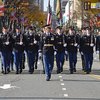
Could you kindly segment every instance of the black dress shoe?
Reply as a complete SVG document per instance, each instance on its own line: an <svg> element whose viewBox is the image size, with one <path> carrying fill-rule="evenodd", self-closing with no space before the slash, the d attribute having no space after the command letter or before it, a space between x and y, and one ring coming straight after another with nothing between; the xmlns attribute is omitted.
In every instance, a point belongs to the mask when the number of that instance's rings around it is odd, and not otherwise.
<svg viewBox="0 0 100 100"><path fill-rule="evenodd" d="M51 73L49 76L49 79L51 79Z"/></svg>
<svg viewBox="0 0 100 100"><path fill-rule="evenodd" d="M24 66L23 64L22 69L25 69L25 65Z"/></svg>
<svg viewBox="0 0 100 100"><path fill-rule="evenodd" d="M10 69L9 68L7 69L8 73L10 73Z"/></svg>
<svg viewBox="0 0 100 100"><path fill-rule="evenodd" d="M73 74L73 71L70 71L70 74Z"/></svg>
<svg viewBox="0 0 100 100"><path fill-rule="evenodd" d="M33 73L34 72L34 68L32 68L31 72Z"/></svg>
<svg viewBox="0 0 100 100"><path fill-rule="evenodd" d="M61 67L61 72L63 72L63 67Z"/></svg>
<svg viewBox="0 0 100 100"><path fill-rule="evenodd" d="M19 74L19 71L16 71L16 74Z"/></svg>
<svg viewBox="0 0 100 100"><path fill-rule="evenodd" d="M20 69L19 73L21 74L22 73L22 69Z"/></svg>
<svg viewBox="0 0 100 100"><path fill-rule="evenodd" d="M8 74L8 73L4 71L3 74Z"/></svg>
<svg viewBox="0 0 100 100"><path fill-rule="evenodd" d="M89 70L88 72L87 70L86 74L90 74Z"/></svg>
<svg viewBox="0 0 100 100"><path fill-rule="evenodd" d="M4 73L3 69L1 72L2 73Z"/></svg>
<svg viewBox="0 0 100 100"><path fill-rule="evenodd" d="M16 72L16 74L19 74L19 72Z"/></svg>
<svg viewBox="0 0 100 100"><path fill-rule="evenodd" d="M91 68L90 67L89 72L91 72Z"/></svg>
<svg viewBox="0 0 100 100"><path fill-rule="evenodd" d="M50 78L48 77L47 76L46 81L50 81Z"/></svg>
<svg viewBox="0 0 100 100"><path fill-rule="evenodd" d="M32 70L30 73L29 71L29 74L33 74Z"/></svg>
<svg viewBox="0 0 100 100"><path fill-rule="evenodd" d="M76 68L75 67L73 71L76 72Z"/></svg>
<svg viewBox="0 0 100 100"><path fill-rule="evenodd" d="M35 69L37 69L37 65L35 65Z"/></svg>
<svg viewBox="0 0 100 100"><path fill-rule="evenodd" d="M61 70L57 70L57 74L61 73Z"/></svg>

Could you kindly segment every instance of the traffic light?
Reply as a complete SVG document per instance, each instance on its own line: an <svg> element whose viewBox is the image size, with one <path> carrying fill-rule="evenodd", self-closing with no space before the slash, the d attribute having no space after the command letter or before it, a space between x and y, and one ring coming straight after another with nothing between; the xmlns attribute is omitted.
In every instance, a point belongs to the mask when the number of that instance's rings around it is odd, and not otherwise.
<svg viewBox="0 0 100 100"><path fill-rule="evenodd" d="M84 2L84 10L90 10L91 8L91 2Z"/></svg>

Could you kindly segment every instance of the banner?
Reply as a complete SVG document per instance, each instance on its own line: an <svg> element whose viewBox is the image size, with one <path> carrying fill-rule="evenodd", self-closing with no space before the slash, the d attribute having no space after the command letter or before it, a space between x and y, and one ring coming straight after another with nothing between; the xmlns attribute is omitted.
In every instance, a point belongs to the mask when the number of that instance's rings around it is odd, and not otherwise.
<svg viewBox="0 0 100 100"><path fill-rule="evenodd" d="M56 13L58 24L62 25L62 15L61 4L61 0L57 0L56 5Z"/></svg>

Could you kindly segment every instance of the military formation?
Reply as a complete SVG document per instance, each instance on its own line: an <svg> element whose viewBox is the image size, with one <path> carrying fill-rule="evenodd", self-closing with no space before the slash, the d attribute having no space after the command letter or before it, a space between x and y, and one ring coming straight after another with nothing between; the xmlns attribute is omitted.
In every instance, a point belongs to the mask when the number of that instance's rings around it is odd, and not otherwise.
<svg viewBox="0 0 100 100"><path fill-rule="evenodd" d="M2 33L0 33L0 43L1 61L2 73L5 74L7 74L16 69L16 74L21 74L25 68L25 63L27 60L29 70L28 70L30 74L34 73L34 69L37 69L37 65L38 59L41 59L42 60L43 68L43 72L45 73L46 77L46 81L49 81L51 78L51 74L54 66L54 62L56 59L57 73L58 74L62 72L63 72L63 67L65 60L66 57L67 61L69 57L69 70L70 74L72 74L77 71L77 53L80 52L82 61L82 70L88 74L90 73L92 69L93 59L94 48L95 46L95 50L100 56L100 32L98 32L98 35L95 35L93 31L89 28L88 27L82 28L80 32L76 32L74 28L73 27L69 27L68 31L63 31L63 29L59 26L56 27L54 32L51 31L51 29L50 25L45 25L40 33L37 33L34 27L32 27L32 26L27 29L27 31L22 32L21 28L18 26L16 27L15 32L10 32L9 33L7 25L2 28ZM14 67L15 65L15 69Z"/></svg>

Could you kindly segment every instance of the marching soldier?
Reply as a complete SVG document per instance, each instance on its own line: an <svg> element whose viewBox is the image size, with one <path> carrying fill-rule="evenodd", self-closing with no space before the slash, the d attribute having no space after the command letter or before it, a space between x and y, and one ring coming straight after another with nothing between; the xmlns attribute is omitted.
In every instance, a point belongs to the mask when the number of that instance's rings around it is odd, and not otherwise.
<svg viewBox="0 0 100 100"><path fill-rule="evenodd" d="M43 60L43 55L40 51L41 51L40 49L39 53L39 59L41 59L42 60L43 70L43 74L45 74L45 70ZM42 38L43 34L47 33L45 31L45 26L43 26L42 29L40 36L40 41L41 41L44 39ZM39 48L41 49L40 46L44 44L41 44L44 42L40 43Z"/></svg>
<svg viewBox="0 0 100 100"><path fill-rule="evenodd" d="M77 49L79 41L77 40L79 40L77 36L74 32L72 28L69 28L69 31L67 36L66 37L67 49L69 57L70 73L73 74L73 72L76 72L76 68L77 58Z"/></svg>
<svg viewBox="0 0 100 100"><path fill-rule="evenodd" d="M96 51L99 55L99 62L100 60L100 31L99 31L97 36L96 37Z"/></svg>
<svg viewBox="0 0 100 100"><path fill-rule="evenodd" d="M35 71L34 70L35 56L38 49L37 47L37 43L38 43L40 39L39 38L33 31L32 27L30 27L29 31L25 38L26 42L25 45L26 43L26 49L28 60L29 69L29 73L31 74Z"/></svg>
<svg viewBox="0 0 100 100"><path fill-rule="evenodd" d="M13 41L12 37L8 31L8 30L7 26L4 26L2 30L1 41L2 45L1 49L2 57L2 61L4 74L6 74L10 72L10 61L13 47Z"/></svg>
<svg viewBox="0 0 100 100"><path fill-rule="evenodd" d="M89 29L86 29L86 34L84 34L80 41L81 44L80 44L82 48L81 49L82 51L81 52L83 53L85 62L85 70L88 75L91 71L92 66L93 62L93 48L95 44L95 39L93 35L91 34L93 33L90 33Z"/></svg>
<svg viewBox="0 0 100 100"><path fill-rule="evenodd" d="M34 29L35 38L37 41L35 45L34 44L35 48L35 62L34 66L35 64L35 69L37 69L38 56L39 46L40 40L40 36L41 38L40 34L38 34Z"/></svg>
<svg viewBox="0 0 100 100"><path fill-rule="evenodd" d="M16 68L16 74L22 73L22 60L25 47L25 37L23 33L21 33L20 27L16 27L16 31L13 36L14 40L14 60Z"/></svg>
<svg viewBox="0 0 100 100"><path fill-rule="evenodd" d="M47 25L45 27L45 32L42 36L42 42L41 40L42 43L40 47L41 50L43 50L43 60L45 71L46 77L46 81L49 81L51 77L51 73L53 69L54 63L54 52L55 38L54 34L51 33L51 27Z"/></svg>
<svg viewBox="0 0 100 100"><path fill-rule="evenodd" d="M84 55L82 51L83 47L83 44L81 43L82 41L81 42L82 37L87 33L84 32L86 32L85 28L82 28L81 32L80 41L80 46L79 50L81 55L82 63L82 70L85 71L85 62Z"/></svg>
<svg viewBox="0 0 100 100"><path fill-rule="evenodd" d="M0 33L0 56L1 66L1 70L2 72L1 73L5 72L3 70L2 57L1 51L2 47L2 33Z"/></svg>
<svg viewBox="0 0 100 100"><path fill-rule="evenodd" d="M61 32L61 28L59 25L56 29L56 40L55 47L56 53L55 51L56 55L56 59L57 69L57 74L61 73L63 70L64 59L65 51L64 42L65 44L65 37L63 33Z"/></svg>

